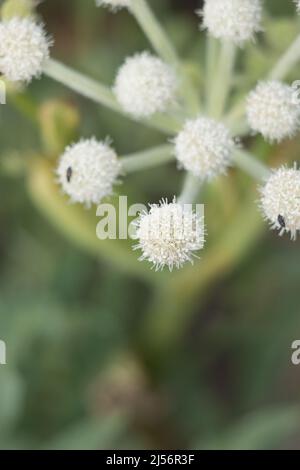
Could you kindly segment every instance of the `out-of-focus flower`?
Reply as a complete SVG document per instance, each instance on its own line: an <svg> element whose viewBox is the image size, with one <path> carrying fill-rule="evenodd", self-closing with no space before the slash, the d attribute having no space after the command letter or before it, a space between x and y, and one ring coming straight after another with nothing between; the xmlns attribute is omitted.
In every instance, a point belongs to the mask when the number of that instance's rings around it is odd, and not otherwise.
<svg viewBox="0 0 300 470"><path fill-rule="evenodd" d="M294 136L299 128L300 120L300 105L295 100L295 89L292 87L278 81L268 81L259 83L255 90L250 93L247 100L247 118L250 126L253 131L261 133L267 140L279 142L286 138Z"/></svg>
<svg viewBox="0 0 300 470"><path fill-rule="evenodd" d="M203 9L199 13L203 18L203 25L213 37L220 39L226 39L238 44L241 44L248 40L252 39L256 33L262 30L261 24L262 20L262 4L261 0L206 0Z"/></svg>
<svg viewBox="0 0 300 470"><path fill-rule="evenodd" d="M33 20L29 18L23 18L15 17L8 21L0 22L0 71L10 82L29 82L34 78L40 76L44 64L49 57L49 51L52 41L47 35L43 26L37 23Z"/></svg>
<svg viewBox="0 0 300 470"><path fill-rule="evenodd" d="M155 113L166 111L168 107L174 103L177 86L177 81L176 76L172 68L160 59L146 52L143 52L126 59L124 64L120 69L117 75L114 87L114 92L119 103L126 112L137 118L144 118L149 117Z"/></svg>
<svg viewBox="0 0 300 470"><path fill-rule="evenodd" d="M234 149L234 141L231 136L229 131L222 123L206 117L200 117L196 119L187 121L183 129L175 139L175 154L177 159L184 168L200 178L210 180L220 174L225 173L228 166L230 165L232 153Z"/></svg>
<svg viewBox="0 0 300 470"><path fill-rule="evenodd" d="M272 172L266 183L261 189L261 209L266 219L270 222L272 229L277 229L282 234L289 231L292 239L296 239L297 231L300 231L300 172L294 164L294 168L288 168L284 166Z"/></svg>

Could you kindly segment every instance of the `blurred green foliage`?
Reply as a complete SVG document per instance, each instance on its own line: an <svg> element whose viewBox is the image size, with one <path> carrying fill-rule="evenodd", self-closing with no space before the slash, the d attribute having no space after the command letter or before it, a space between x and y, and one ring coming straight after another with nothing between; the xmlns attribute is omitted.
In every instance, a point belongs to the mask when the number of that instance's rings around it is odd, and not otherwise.
<svg viewBox="0 0 300 470"><path fill-rule="evenodd" d="M178 273L154 274L148 266L138 262L127 243L114 242L101 245L95 234L97 220L95 214L67 204L53 181L53 166L65 145L79 136L112 137L116 148L125 154L163 143L164 136L98 107L43 77L21 93L10 92L7 106L0 107L1 140L0 145L0 255L0 338L7 342L7 366L0 366L0 448L101 449L148 448L218 448L235 449L300 448L300 368L290 365L291 343L300 336L299 275L300 257L299 244L269 233L256 208L256 184L236 170L203 190L209 239L199 263ZM114 15L95 7L93 0L53 0L41 4L38 10L56 40L53 55L64 62L109 84L125 56L150 46L133 20L125 11ZM266 35L248 47L239 64L239 87L244 93L264 74L299 31L300 26L291 2L269 0ZM152 0L154 7L200 88L205 36L197 31L197 18L192 13L198 2ZM183 174L172 165L130 176L120 190L134 201L146 202L172 196L180 190ZM297 160L300 149L299 138L276 149L257 138L245 142L271 165ZM289 79L300 78L300 66Z"/></svg>

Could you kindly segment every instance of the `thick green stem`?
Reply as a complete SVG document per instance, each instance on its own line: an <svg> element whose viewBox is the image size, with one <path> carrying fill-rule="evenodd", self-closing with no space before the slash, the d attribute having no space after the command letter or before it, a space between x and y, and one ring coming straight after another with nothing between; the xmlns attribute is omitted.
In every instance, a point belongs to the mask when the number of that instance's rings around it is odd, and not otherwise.
<svg viewBox="0 0 300 470"><path fill-rule="evenodd" d="M284 80L291 70L297 63L300 59L300 34L280 59L275 66L271 71L268 78L275 80Z"/></svg>
<svg viewBox="0 0 300 470"><path fill-rule="evenodd" d="M200 105L200 100L199 95L183 66L172 43L169 39L167 35L148 4L146 0L131 0L130 9L154 49L161 58L168 63L173 66L180 79L180 87L179 92L188 111L192 114L199 111Z"/></svg>
<svg viewBox="0 0 300 470"><path fill-rule="evenodd" d="M205 80L206 98L206 109L208 110L212 108L213 104L213 96L211 83L216 74L217 62L219 46L220 45L219 41L211 36L208 36L206 40L206 76Z"/></svg>
<svg viewBox="0 0 300 470"><path fill-rule="evenodd" d="M152 11L145 0L131 0L130 5L130 10L145 33L157 54L163 58L167 62L177 67L180 63L176 52L172 44L168 38L164 30L159 23L156 18Z"/></svg>
<svg viewBox="0 0 300 470"><path fill-rule="evenodd" d="M248 174L252 177L259 181L265 181L268 176L270 175L270 171L268 167L263 164L247 151L240 149L235 151L233 157L233 161L236 166Z"/></svg>
<svg viewBox="0 0 300 470"><path fill-rule="evenodd" d="M103 260L113 267L125 273L155 284L160 281L162 276L158 277L145 264L139 263L133 254L130 244L125 240L111 239L101 240L97 239L96 228L99 221L90 211L87 211L78 206L67 204L65 199L61 194L55 183L53 175L53 168L41 158L32 161L28 173L28 189L31 199L47 220L72 243L76 245L87 253L95 257Z"/></svg>
<svg viewBox="0 0 300 470"><path fill-rule="evenodd" d="M147 169L168 163L174 160L174 148L170 145L164 145L148 150L123 157L120 159L122 166L123 170L126 174Z"/></svg>
<svg viewBox="0 0 300 470"><path fill-rule="evenodd" d="M88 98L117 112L121 112L120 108L111 90L107 87L97 81L93 80L78 72L53 59L49 59L45 65L43 71L46 75L70 88L83 96Z"/></svg>
<svg viewBox="0 0 300 470"><path fill-rule="evenodd" d="M117 102L111 90L106 86L62 64L55 60L49 59L45 65L43 70L44 74L64 85L83 96L116 112L132 119L120 106ZM177 120L173 119L166 115L158 115L148 120L138 121L143 123L143 124L168 134L175 134L180 127L180 125Z"/></svg>
<svg viewBox="0 0 300 470"><path fill-rule="evenodd" d="M212 81L211 88L211 94L208 112L212 117L219 119L223 115L231 88L232 78L232 72L233 72L236 54L236 46L232 42L224 41L221 46L219 61L216 71L213 77L211 77Z"/></svg>
<svg viewBox="0 0 300 470"><path fill-rule="evenodd" d="M200 191L201 187L201 180L192 174L188 173L185 178L183 188L181 193L178 199L178 202L182 204L191 204L195 202Z"/></svg>
<svg viewBox="0 0 300 470"><path fill-rule="evenodd" d="M163 368L162 357L166 357L179 346L183 334L190 322L197 302L197 309L200 310L205 291L211 287L212 283L231 271L249 252L255 244L263 230L264 225L256 206L253 202L253 194L250 194L249 200L245 202L230 223L223 226L220 236L216 243L206 251L205 256L193 266L188 266L179 272L169 275L169 282L164 283L153 303L143 323L142 332L143 343L141 346L145 352L150 350L152 355L151 360L158 361Z"/></svg>

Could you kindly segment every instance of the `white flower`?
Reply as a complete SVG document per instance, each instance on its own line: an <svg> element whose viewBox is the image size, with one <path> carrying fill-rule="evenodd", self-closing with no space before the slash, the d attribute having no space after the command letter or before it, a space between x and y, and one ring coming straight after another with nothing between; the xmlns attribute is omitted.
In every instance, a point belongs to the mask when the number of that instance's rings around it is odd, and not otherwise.
<svg viewBox="0 0 300 470"><path fill-rule="evenodd" d="M121 169L120 163L115 152L107 142L99 142L94 138L86 140L82 140L66 148L65 153L61 156L57 171L58 180L66 194L70 196L72 202L84 203L88 208L93 204L98 204L102 198L112 194L113 190L113 185L116 181Z"/></svg>
<svg viewBox="0 0 300 470"><path fill-rule="evenodd" d="M15 17L10 20L0 23L0 71L10 82L29 82L35 77L39 77L42 71L43 66L45 62L49 57L49 49L52 43L45 31L43 25L35 23L32 19Z"/></svg>
<svg viewBox="0 0 300 470"><path fill-rule="evenodd" d="M227 39L234 42L234 43L241 44L245 41L250 40L254 37L254 34L262 30L261 26L262 16L262 4L261 0L206 0L204 6L203 11L199 12L200 16L203 16L203 25L213 37L220 39Z"/></svg>
<svg viewBox="0 0 300 470"><path fill-rule="evenodd" d="M300 13L300 0L294 0L295 3L297 8L298 13Z"/></svg>
<svg viewBox="0 0 300 470"><path fill-rule="evenodd" d="M175 199L171 204L166 201L162 201L159 205L151 205L148 213L141 214L140 218L137 223L137 228L136 235L139 242L135 249L142 249L141 261L146 260L152 263L156 270L161 270L167 266L171 272L175 268L179 268L188 261L191 263L196 256L195 252L200 250L204 247L205 236L204 221L203 216L194 212L191 205L184 205L177 203Z"/></svg>
<svg viewBox="0 0 300 470"><path fill-rule="evenodd" d="M294 136L299 128L300 118L300 106L295 99L295 89L292 87L278 81L269 81L259 83L255 90L250 93L247 100L247 119L252 130L261 133L267 140L279 142L286 138Z"/></svg>
<svg viewBox="0 0 300 470"><path fill-rule="evenodd" d="M231 137L229 131L222 123L206 117L200 117L196 119L187 121L183 129L175 139L175 155L177 159L184 168L202 179L206 179L210 180L216 176L225 173L228 166L230 165L232 153L234 149L234 141Z"/></svg>
<svg viewBox="0 0 300 470"><path fill-rule="evenodd" d="M265 185L261 189L261 209L266 219L270 222L272 229L276 229L279 230L281 235L286 232L291 232L291 239L296 239L297 231L300 231L300 173L295 163L294 168L288 168L284 166L272 172Z"/></svg>
<svg viewBox="0 0 300 470"><path fill-rule="evenodd" d="M160 59L146 52L143 52L126 59L125 63L120 69L115 81L114 90L117 100L125 111L137 118L144 118L149 117L157 112L164 112L169 106L175 102L175 94L177 86L177 82L175 74L172 68L166 64Z"/></svg>
<svg viewBox="0 0 300 470"><path fill-rule="evenodd" d="M111 8L114 11L124 7L129 7L130 5L130 0L96 0L96 6L102 6Z"/></svg>

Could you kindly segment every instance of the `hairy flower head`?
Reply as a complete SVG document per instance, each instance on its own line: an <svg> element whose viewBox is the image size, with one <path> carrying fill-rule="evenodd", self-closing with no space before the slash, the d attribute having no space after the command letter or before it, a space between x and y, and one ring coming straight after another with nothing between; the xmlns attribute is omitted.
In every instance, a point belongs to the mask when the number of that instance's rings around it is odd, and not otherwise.
<svg viewBox="0 0 300 470"><path fill-rule="evenodd" d="M201 250L204 245L205 233L203 216L193 211L192 205L182 205L174 200L171 204L166 201L162 201L159 205L151 205L149 212L143 213L138 220L136 234L139 244L134 248L143 250L140 260L146 260L152 263L157 271L166 267L171 271L175 268L179 268L188 261L191 262L196 255L195 252Z"/></svg>
<svg viewBox="0 0 300 470"><path fill-rule="evenodd" d="M289 231L292 239L296 239L297 231L300 231L300 173L295 164L293 168L288 168L284 166L272 172L266 183L261 189L261 209L266 219L270 222L272 229L277 229L282 234Z"/></svg>
<svg viewBox="0 0 300 470"><path fill-rule="evenodd" d="M124 7L129 7L130 5L130 0L96 0L96 6L102 6L110 8L114 11Z"/></svg>
<svg viewBox="0 0 300 470"><path fill-rule="evenodd" d="M206 179L210 180L220 174L225 173L228 166L230 165L232 153L234 149L234 141L231 136L229 131L222 123L206 117L200 117L196 119L187 121L184 127L175 139L175 154L177 159L183 167L185 169L201 179Z"/></svg>
<svg viewBox="0 0 300 470"><path fill-rule="evenodd" d="M115 152L111 147L108 142L99 142L94 138L86 140L82 140L66 148L65 152L61 157L57 170L58 180L66 194L70 196L72 202L85 204L88 208L93 204L98 204L103 198L112 194L113 190L113 185L116 181L121 169L120 163Z"/></svg>
<svg viewBox="0 0 300 470"><path fill-rule="evenodd" d="M177 86L177 81L176 76L172 68L160 59L146 52L135 55L126 59L125 63L120 68L115 81L114 92L119 103L126 112L137 118L146 118L158 112L164 112L171 105L175 102L175 97Z"/></svg>
<svg viewBox="0 0 300 470"><path fill-rule="evenodd" d="M279 81L273 81L260 82L257 87L249 95L247 101L247 118L250 126L253 131L261 133L267 140L280 142L286 138L294 136L299 128L300 122L300 105L295 98L295 90L294 88Z"/></svg>
<svg viewBox="0 0 300 470"><path fill-rule="evenodd" d="M262 16L262 4L261 0L205 0L204 9L198 13L203 17L203 27L207 29L212 36L219 39L226 39L238 44L241 44L248 40L252 39L256 33L262 30L261 26Z"/></svg>
<svg viewBox="0 0 300 470"><path fill-rule="evenodd" d="M34 78L40 76L44 64L49 57L49 49L52 43L51 39L47 35L42 25L27 17L23 18L15 17L11 19L0 23L0 71L10 82L29 82Z"/></svg>

